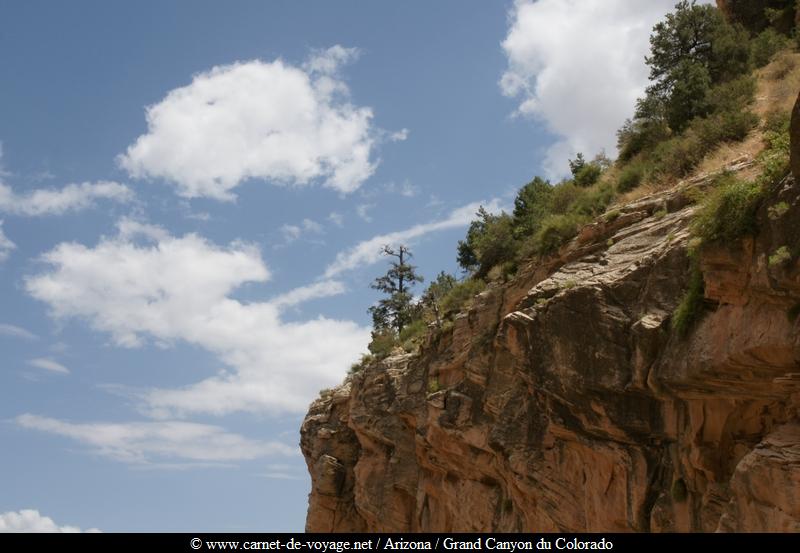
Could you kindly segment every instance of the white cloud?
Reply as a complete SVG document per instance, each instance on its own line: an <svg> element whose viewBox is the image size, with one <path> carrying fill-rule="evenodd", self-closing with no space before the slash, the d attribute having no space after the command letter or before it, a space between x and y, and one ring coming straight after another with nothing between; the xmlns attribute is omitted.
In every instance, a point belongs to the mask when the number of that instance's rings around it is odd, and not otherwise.
<svg viewBox="0 0 800 553"><path fill-rule="evenodd" d="M73 423L31 414L24 414L15 418L16 423L23 428L43 431L72 439L90 447L98 454L126 463L145 464L170 459L183 459L202 462L225 462L249 460L273 456L292 456L297 454L297 448L275 441L266 442L251 440L240 435L228 432L218 426L178 421L112 423Z"/></svg>
<svg viewBox="0 0 800 553"><path fill-rule="evenodd" d="M9 324L0 323L0 335L2 335L30 340L38 339L38 336L31 332L21 327Z"/></svg>
<svg viewBox="0 0 800 553"><path fill-rule="evenodd" d="M501 208L499 200L494 199L489 202L475 202L454 210L444 219L427 223L415 225L407 229L373 237L337 254L335 260L325 269L324 278L332 278L346 271L378 262L383 258L382 247L386 245L406 244L429 233L466 226L474 219L476 213L481 205L491 213L499 212Z"/></svg>
<svg viewBox="0 0 800 553"><path fill-rule="evenodd" d="M356 206L356 212L357 216L366 222L372 222L372 218L369 214L369 210L375 207L375 204L360 204Z"/></svg>
<svg viewBox="0 0 800 553"><path fill-rule="evenodd" d="M286 224L281 226L280 229L286 243L290 243L300 238L301 236L309 234L314 234L318 235L323 233L323 229L322 225L310 219L306 218L298 225L292 225Z"/></svg>
<svg viewBox="0 0 800 553"><path fill-rule="evenodd" d="M0 177L8 176L10 173L5 170L4 161L3 163L4 151L3 143L4 142L0 141Z"/></svg>
<svg viewBox="0 0 800 553"><path fill-rule="evenodd" d="M413 197L417 195L419 191L419 188L413 185L410 182L406 181L400 186L399 192L402 196L409 197Z"/></svg>
<svg viewBox="0 0 800 553"><path fill-rule="evenodd" d="M28 509L24 509L19 511L11 511L0 513L0 533L80 533L82 529L72 526L58 526L51 518L41 515L38 510ZM100 532L97 528L86 530L87 533L95 533Z"/></svg>
<svg viewBox="0 0 800 553"><path fill-rule="evenodd" d="M154 241L167 240L170 234L161 226L147 223L128 217L124 217L116 223L120 239L130 240L138 236Z"/></svg>
<svg viewBox="0 0 800 553"><path fill-rule="evenodd" d="M279 308L283 308L300 304L315 299L333 296L341 294L346 291L344 284L338 281L326 280L302 287L296 288L287 293L272 299L270 303Z"/></svg>
<svg viewBox="0 0 800 553"><path fill-rule="evenodd" d="M338 227L342 227L343 225L344 219L342 215L340 213L336 212L331 212L328 217L328 220Z"/></svg>
<svg viewBox="0 0 800 553"><path fill-rule="evenodd" d="M510 14L511 25L503 46L508 59L508 67L499 84L506 95L521 98L519 113L541 119L550 131L558 137L557 142L549 149L544 164L549 177L559 177L568 173L567 160L580 150L590 157L604 149L610 154L616 151L616 131L633 112L636 99L644 94L649 72L643 58L649 51L649 36L654 25L674 7L675 0L656 0L645 2L637 0L517 0Z"/></svg>
<svg viewBox="0 0 800 553"><path fill-rule="evenodd" d="M404 128L399 131L390 134L390 141L405 141L408 137L410 133L409 129Z"/></svg>
<svg viewBox="0 0 800 553"><path fill-rule="evenodd" d="M108 200L123 203L131 201L134 197L133 193L127 186L111 181L102 181L93 183L70 184L60 189L39 189L23 194L17 194L7 185L0 183L0 211L15 215L33 216L56 215L83 210L94 206L97 200Z"/></svg>
<svg viewBox="0 0 800 553"><path fill-rule="evenodd" d="M388 193L396 193L402 196L410 198L416 196L419 192L419 187L415 186L407 180L399 185L393 182L388 183L383 185L383 189Z"/></svg>
<svg viewBox="0 0 800 553"><path fill-rule="evenodd" d="M4 234L3 227L3 220L0 220L0 263L7 260L12 250L16 249L16 245Z"/></svg>
<svg viewBox="0 0 800 553"><path fill-rule="evenodd" d="M31 366L42 369L48 371L63 374L69 374L70 372L68 368L61 364L51 359L45 358L36 358L28 361L28 363Z"/></svg>
<svg viewBox="0 0 800 553"><path fill-rule="evenodd" d="M357 48L346 48L339 45L334 46L324 50L315 50L307 61L303 65L303 69L311 74L331 75L336 73L340 66L350 63L358 59L360 53Z"/></svg>
<svg viewBox="0 0 800 553"><path fill-rule="evenodd" d="M280 311L303 300L336 293L335 284L306 288L277 297L275 302L244 303L229 297L233 290L247 282L266 282L270 274L255 246L237 242L221 248L194 234L174 238L157 227L144 226L144 231L132 237L129 224L121 223L120 227L128 230L115 237L102 239L93 249L77 243L62 243L41 258L49 267L37 275L26 277L25 287L32 296L48 304L54 318L83 317L96 330L108 332L119 346L133 347L143 344L148 336L161 343L184 341L201 346L217 355L231 369L181 389L153 389L144 396L144 411L159 418L196 412L221 414L239 411L304 411L320 388L338 383L347 367L366 346L370 331L352 322L318 318L302 322L284 322ZM141 244L134 239L137 235L150 241Z"/></svg>
<svg viewBox="0 0 800 553"><path fill-rule="evenodd" d="M279 59L271 62L256 60L220 66L194 76L190 85L170 91L162 101L146 109L148 131L117 158L120 164L134 178L162 178L176 185L178 194L185 197L208 197L225 200L236 198L232 190L248 178L265 179L281 184L302 185L319 180L327 187L346 193L354 191L374 172L376 164L370 159L380 133L372 127L372 109L351 105L347 86L338 73L340 66L356 58L358 51L337 46L317 52L300 68Z"/></svg>

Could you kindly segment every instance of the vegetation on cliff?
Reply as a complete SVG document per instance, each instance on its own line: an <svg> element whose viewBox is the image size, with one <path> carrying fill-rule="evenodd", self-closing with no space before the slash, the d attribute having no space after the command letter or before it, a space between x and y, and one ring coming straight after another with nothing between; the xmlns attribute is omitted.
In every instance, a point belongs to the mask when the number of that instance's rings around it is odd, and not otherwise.
<svg viewBox="0 0 800 553"><path fill-rule="evenodd" d="M635 115L618 130L619 157L613 163L602 151L588 161L582 152L569 162L571 176L554 184L538 175L517 192L512 213L490 213L481 207L457 248L457 260L465 275L461 280L443 272L408 310L404 328L386 328L376 324L369 355L354 367L389 354L397 348L413 351L430 327L444 328L490 282L508 280L522 264L553 256L587 224L601 216L608 223L621 214L614 206L642 195L671 187L701 169L703 162L738 143L756 153L757 173L744 177L722 174L691 199L699 204L692 228L694 251L708 244L733 241L755 232L755 214L766 191L788 174L788 108L778 105L766 111L755 103L761 81L780 81L797 72L793 26L786 26L787 3L771 2L752 13L735 2L727 4L725 14L715 7L684 0L652 30L650 54L646 57L651 81L644 97L637 101ZM702 313L702 274L695 261L691 283L673 321L675 329L684 336Z"/></svg>

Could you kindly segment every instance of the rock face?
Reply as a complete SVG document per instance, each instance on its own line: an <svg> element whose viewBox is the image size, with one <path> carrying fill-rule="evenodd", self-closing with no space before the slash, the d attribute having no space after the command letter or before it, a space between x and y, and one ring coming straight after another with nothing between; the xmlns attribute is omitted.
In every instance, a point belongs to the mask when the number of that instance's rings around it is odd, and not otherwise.
<svg viewBox="0 0 800 553"><path fill-rule="evenodd" d="M303 424L301 444L312 478L307 531L800 531L800 266L800 187L791 176L769 193L758 215L759 236L703 251L700 260L705 286L704 314L685 338L672 331L671 318L689 282L688 223L695 208L690 204L691 188L705 186L706 178L639 200L589 226L554 258L530 264L507 284L490 286L449 329L433 331L419 353L395 356L368 367L313 403ZM768 257L785 245L793 254L790 260L772 264Z"/></svg>

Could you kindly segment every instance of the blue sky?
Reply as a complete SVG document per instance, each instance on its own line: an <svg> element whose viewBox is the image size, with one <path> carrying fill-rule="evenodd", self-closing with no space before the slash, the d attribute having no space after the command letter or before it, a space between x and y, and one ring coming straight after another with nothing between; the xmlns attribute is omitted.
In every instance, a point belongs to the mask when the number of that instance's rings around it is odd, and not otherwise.
<svg viewBox="0 0 800 553"><path fill-rule="evenodd" d="M441 270L456 272L455 247L478 204L497 209L510 205L516 189L537 174L558 178L576 151L614 153L614 133L646 85L645 55L650 27L671 7L671 1L523 0L516 2L129 2L0 2L0 221L0 441L0 530L100 529L104 531L301 531L310 483L297 445L303 412L319 389L336 384L367 345L369 319L366 309L377 297L367 285L385 269L377 252L383 243L409 243L421 274L430 278Z"/></svg>

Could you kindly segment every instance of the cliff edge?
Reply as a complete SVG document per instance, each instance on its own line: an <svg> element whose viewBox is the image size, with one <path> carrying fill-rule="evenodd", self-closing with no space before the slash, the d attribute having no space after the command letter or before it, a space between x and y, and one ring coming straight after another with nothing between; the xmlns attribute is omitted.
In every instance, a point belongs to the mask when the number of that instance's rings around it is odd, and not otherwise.
<svg viewBox="0 0 800 553"><path fill-rule="evenodd" d="M759 233L741 241L704 248L699 258L704 284L701 315L688 334L678 333L670 322L690 283L689 224L697 207L691 200L714 176L700 175L673 188L630 202L587 227L555 256L530 262L509 282L490 286L450 328L432 330L418 353L393 356L370 365L312 403L302 427L301 444L312 479L306 531L799 531L800 523L800 269L796 260L776 264L770 256L783 246L800 246L800 184L792 174L768 191L757 215ZM792 124L793 161L800 146L800 119ZM723 169L746 172L752 161L744 158Z"/></svg>

